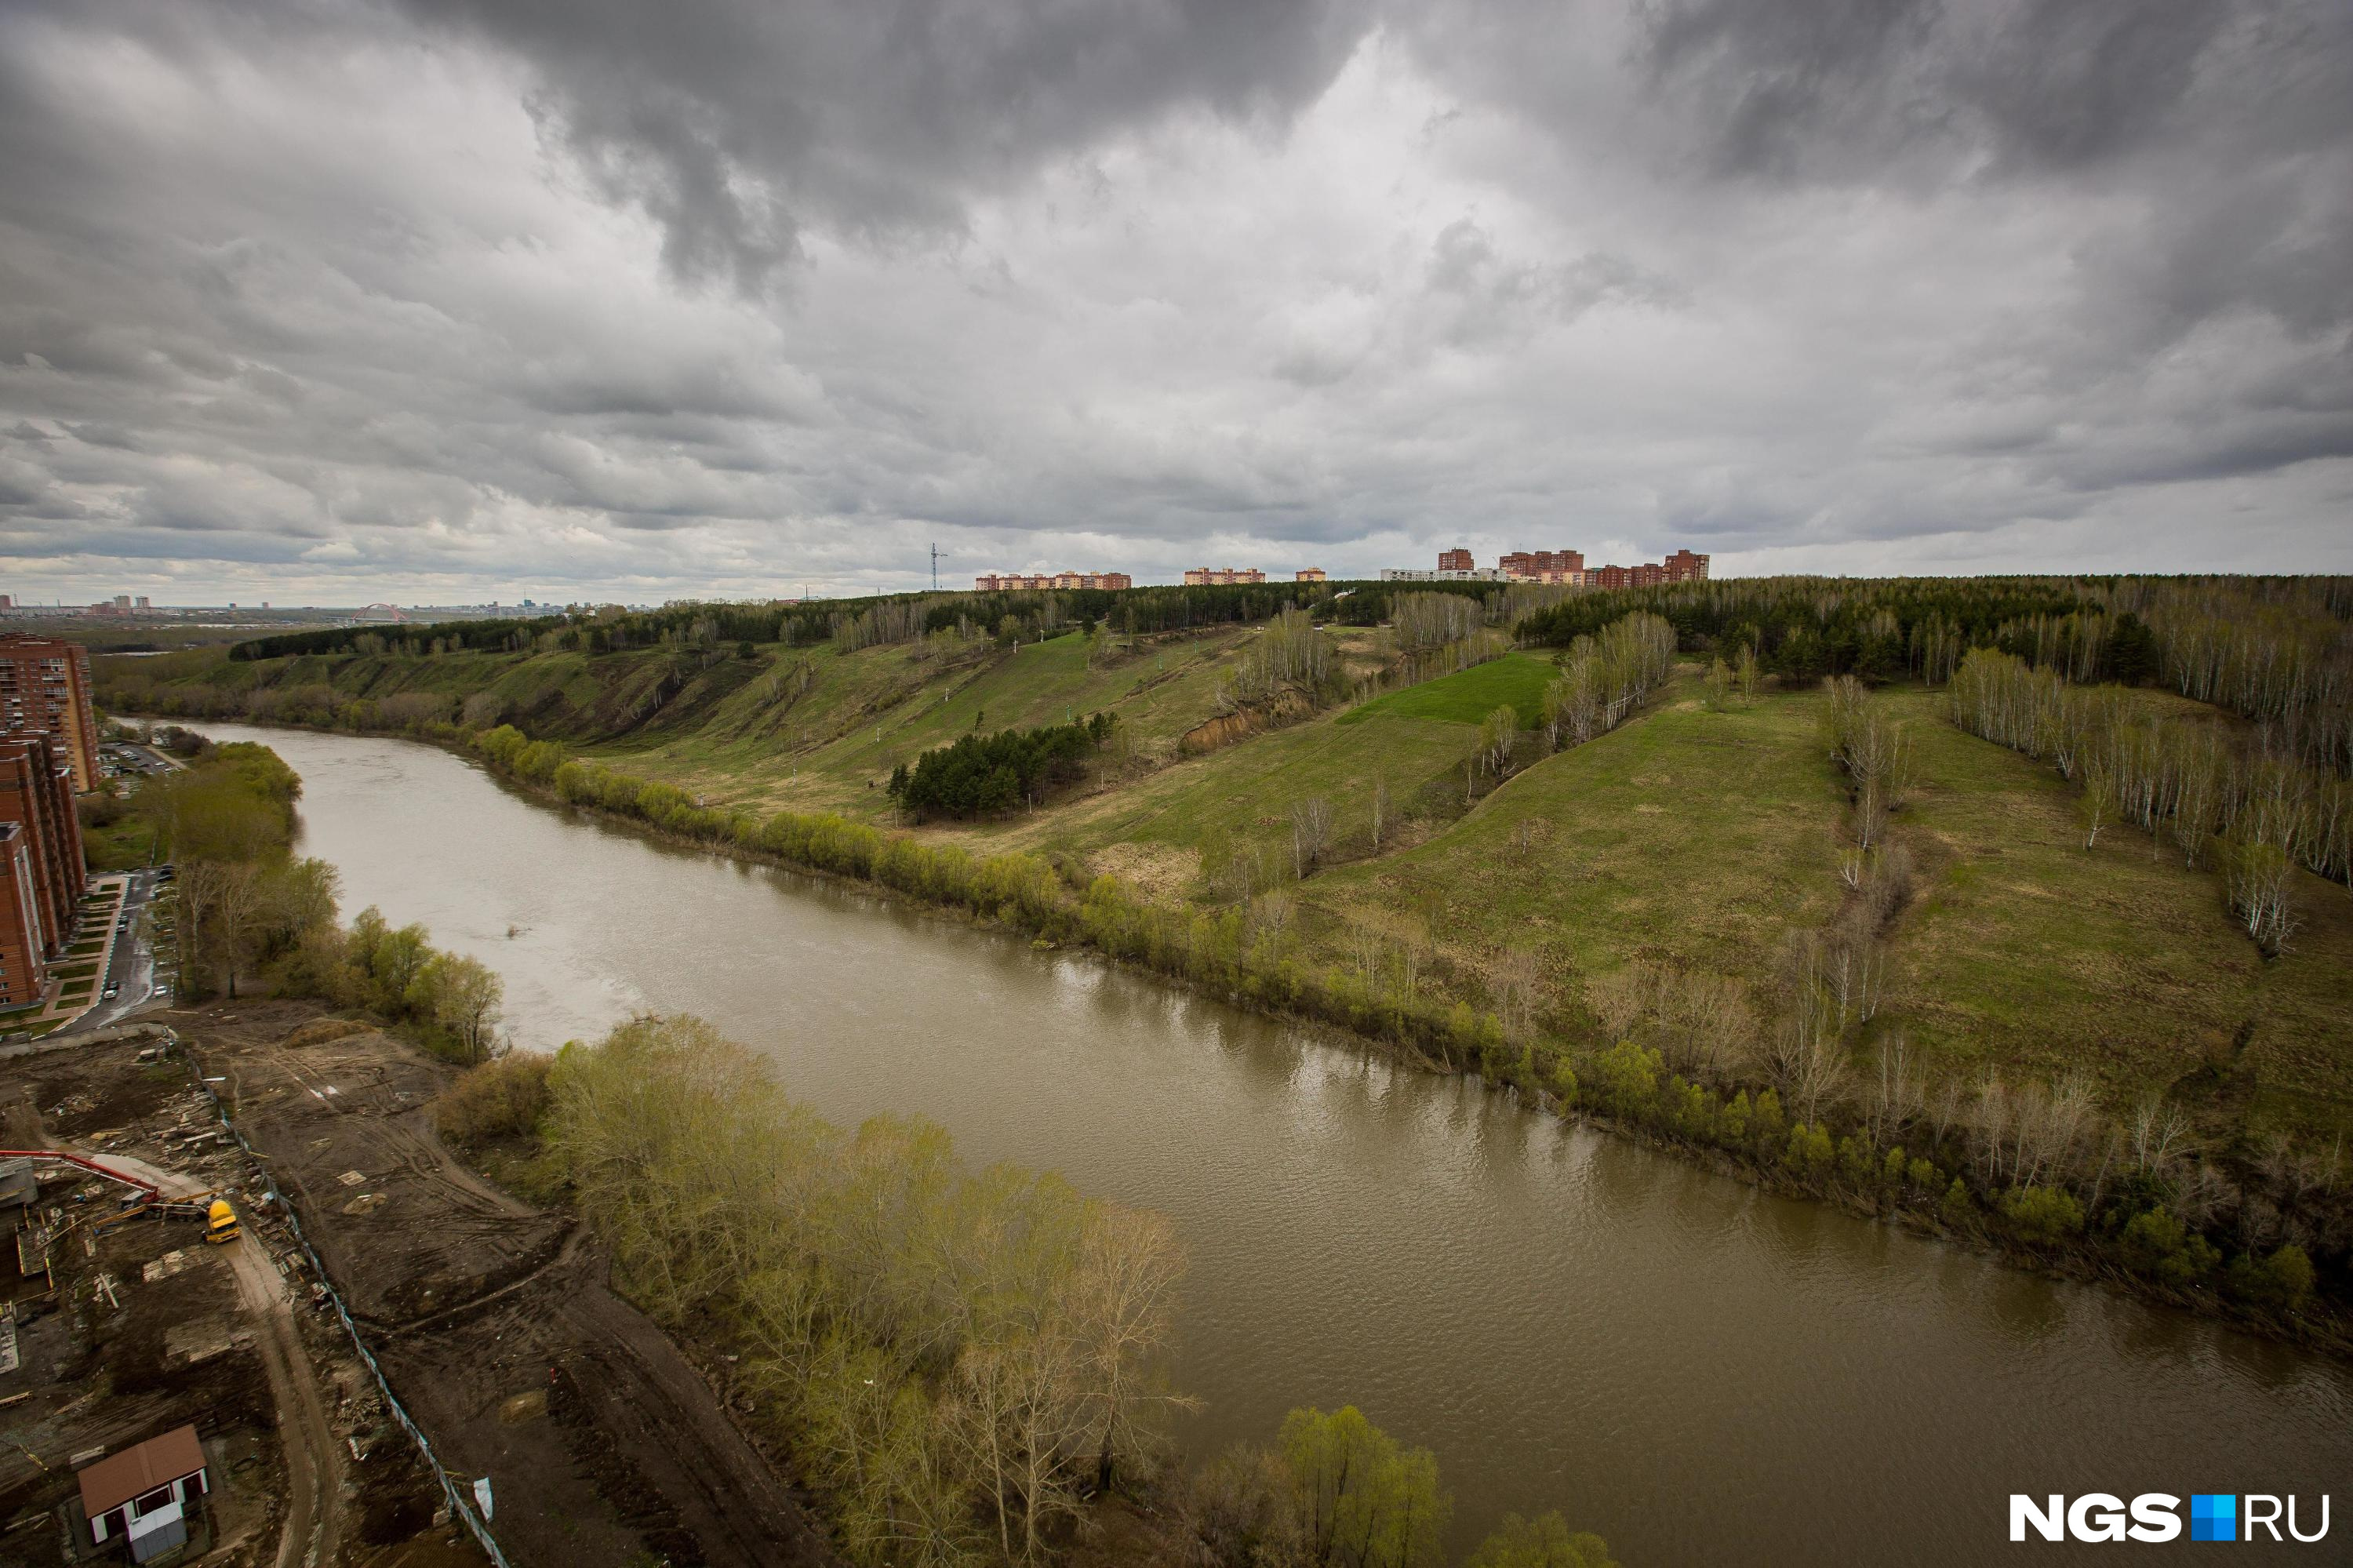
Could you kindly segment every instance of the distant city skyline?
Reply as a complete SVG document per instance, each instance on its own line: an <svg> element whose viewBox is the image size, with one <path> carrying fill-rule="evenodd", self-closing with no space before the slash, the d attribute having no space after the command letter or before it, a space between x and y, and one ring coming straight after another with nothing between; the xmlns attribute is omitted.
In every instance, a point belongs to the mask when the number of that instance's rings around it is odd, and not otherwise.
<svg viewBox="0 0 2353 1568"><path fill-rule="evenodd" d="M1492 0L1072 7L914 0L890 29L848 1L679 0L653 37L626 9L413 0L301 7L278 26L229 0L159 6L23 0L0 26L0 574L23 599L460 603L505 595L634 601L917 588L992 572L1104 569L1164 582L1207 560L1368 578L1458 544L1635 562L1683 546L1712 555L1715 575L2353 569L2353 10L2322 0L2070 5L1582 0L1531 10Z"/></svg>

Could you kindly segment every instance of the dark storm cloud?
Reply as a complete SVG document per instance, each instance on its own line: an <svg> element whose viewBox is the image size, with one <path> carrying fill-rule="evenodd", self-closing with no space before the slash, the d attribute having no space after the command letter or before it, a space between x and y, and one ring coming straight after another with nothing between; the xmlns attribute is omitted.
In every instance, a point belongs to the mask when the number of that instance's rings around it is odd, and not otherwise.
<svg viewBox="0 0 2353 1568"><path fill-rule="evenodd" d="M901 0L895 4L584 0L21 0L0 21L0 556L34 578L188 581L248 566L381 599L390 584L641 585L642 593L919 580L936 541L953 570L1093 564L1164 577L1205 556L1367 571L1449 543L1570 545L1619 558L1692 541L1735 566L2206 565L2353 566L2344 519L2353 477L2353 9L2335 0L2103 5L2049 0ZM2038 556L2052 521L2090 555ZM2207 511L2252 519L2218 544Z"/></svg>
<svg viewBox="0 0 2353 1568"><path fill-rule="evenodd" d="M427 25L457 27L517 51L536 72L545 120L609 196L635 203L663 227L665 261L686 278L726 277L748 291L800 253L802 227L811 220L878 234L957 228L969 193L1020 178L1043 158L1086 148L1106 134L1184 108L1283 120L1322 90L1361 35L1363 15L1331 0L1102 0L1082 5L1027 0L912 0L899 4L774 4L769 0L672 0L656 12L630 0L397 0Z"/></svg>

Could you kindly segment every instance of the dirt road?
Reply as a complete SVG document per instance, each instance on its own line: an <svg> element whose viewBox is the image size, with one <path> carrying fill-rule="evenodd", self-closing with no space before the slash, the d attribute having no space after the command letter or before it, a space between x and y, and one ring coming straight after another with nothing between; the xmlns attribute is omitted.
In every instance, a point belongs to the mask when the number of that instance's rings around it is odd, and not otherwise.
<svg viewBox="0 0 2353 1568"><path fill-rule="evenodd" d="M297 1332L285 1282L262 1245L242 1238L224 1247L268 1373L287 1461L288 1510L276 1559L277 1568L317 1568L322 1543L340 1540L343 1449L334 1437L321 1391L321 1380ZM153 1181L166 1198L186 1197L201 1190L195 1181L125 1154L109 1153L105 1161Z"/></svg>

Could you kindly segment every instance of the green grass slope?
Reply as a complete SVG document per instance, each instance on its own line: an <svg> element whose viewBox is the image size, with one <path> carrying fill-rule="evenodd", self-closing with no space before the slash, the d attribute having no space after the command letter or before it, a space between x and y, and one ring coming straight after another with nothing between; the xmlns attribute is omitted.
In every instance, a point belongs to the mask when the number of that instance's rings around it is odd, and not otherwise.
<svg viewBox="0 0 2353 1568"><path fill-rule="evenodd" d="M1820 924L1836 907L1836 787L1815 736L1814 698L1770 698L1748 713L1712 714L1679 689L1644 717L1524 769L1459 821L1416 848L1312 878L1303 892L1344 927L1350 910L1415 907L1429 912L1434 938L1465 977L1477 977L1504 948L1527 948L1540 954L1558 992L1573 994L1576 980L1641 959L1760 980L1769 972L1785 930Z"/></svg>
<svg viewBox="0 0 2353 1568"><path fill-rule="evenodd" d="M1560 672L1551 660L1514 652L1454 674L1407 687L1366 703L1341 717L1340 724L1351 725L1383 716L1430 719L1470 725L1480 724L1499 706L1509 705L1516 710L1523 726L1532 728L1540 723L1543 690Z"/></svg>
<svg viewBox="0 0 2353 1568"><path fill-rule="evenodd" d="M1242 633L1222 630L1192 640L1160 642L1092 663L1084 639L1076 633L1006 651L986 650L970 658L927 658L905 647L881 647L844 655L829 648L778 653L769 667L691 731L670 733L653 724L587 749L591 755L646 777L668 780L720 803L881 815L888 804L869 783L886 779L893 768L976 729L1029 728L1106 711L1118 716L1133 745L1145 757L1174 755L1178 736L1208 717Z"/></svg>

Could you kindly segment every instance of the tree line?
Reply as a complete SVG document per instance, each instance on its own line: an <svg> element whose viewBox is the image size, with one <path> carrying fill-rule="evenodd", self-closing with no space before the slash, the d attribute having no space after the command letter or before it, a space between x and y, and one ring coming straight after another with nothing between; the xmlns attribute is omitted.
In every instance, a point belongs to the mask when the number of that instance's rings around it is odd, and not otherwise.
<svg viewBox="0 0 2353 1568"><path fill-rule="evenodd" d="M2211 865L2222 874L2232 912L2265 954L2278 953L2295 930L2294 869L2299 865L2339 883L2353 883L2353 779L2233 736L2223 725L2150 710L2115 686L2084 687L2009 653L1975 649L1963 660L1947 693L1954 723L1978 736L2051 764L2079 787L2087 850L2109 821L2127 821L2149 832L2153 854L2169 844L2188 866Z"/></svg>

